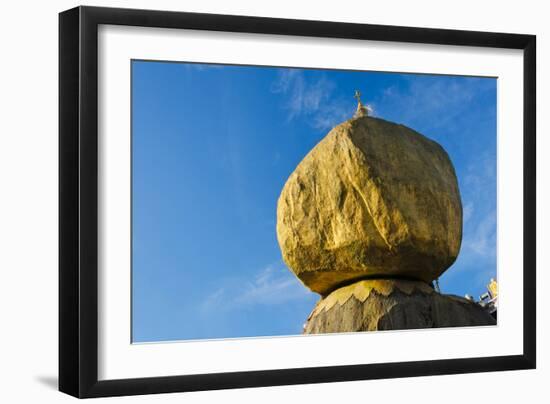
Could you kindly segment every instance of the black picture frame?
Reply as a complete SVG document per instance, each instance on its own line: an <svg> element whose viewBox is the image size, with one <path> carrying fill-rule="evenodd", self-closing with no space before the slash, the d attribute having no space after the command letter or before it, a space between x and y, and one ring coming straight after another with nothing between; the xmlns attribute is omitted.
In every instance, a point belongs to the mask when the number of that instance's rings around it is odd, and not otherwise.
<svg viewBox="0 0 550 404"><path fill-rule="evenodd" d="M59 14L59 390L79 398L284 385L495 371L536 368L536 184L535 160L536 137L536 36L528 35L403 27L316 21L110 8L78 7ZM523 51L524 68L523 113L524 232L523 289L523 355L489 357L273 370L98 381L98 163L98 28L100 24L302 36L448 45L519 49Z"/></svg>

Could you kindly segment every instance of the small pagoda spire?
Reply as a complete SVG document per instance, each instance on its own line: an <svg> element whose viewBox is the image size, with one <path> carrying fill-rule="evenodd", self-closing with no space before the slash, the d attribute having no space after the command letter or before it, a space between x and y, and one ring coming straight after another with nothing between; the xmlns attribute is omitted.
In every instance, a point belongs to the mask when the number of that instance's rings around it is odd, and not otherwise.
<svg viewBox="0 0 550 404"><path fill-rule="evenodd" d="M354 98L356 98L358 103L356 111L354 115L354 118L358 118L368 116L368 109L361 101L361 93L359 90L355 90L355 93Z"/></svg>

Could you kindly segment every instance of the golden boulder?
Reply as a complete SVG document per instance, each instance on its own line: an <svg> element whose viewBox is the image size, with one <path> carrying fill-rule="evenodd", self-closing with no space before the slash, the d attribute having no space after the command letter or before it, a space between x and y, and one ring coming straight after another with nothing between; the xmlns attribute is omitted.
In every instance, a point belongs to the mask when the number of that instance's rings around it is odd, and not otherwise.
<svg viewBox="0 0 550 404"><path fill-rule="evenodd" d="M380 119L364 116L344 122L333 129L301 162L288 179L279 197L277 209L277 235L284 261L295 274L308 288L325 296L337 288L364 278L399 278L430 282L440 276L455 260L459 252L462 234L462 207L455 171L447 154L439 144L407 127Z"/></svg>

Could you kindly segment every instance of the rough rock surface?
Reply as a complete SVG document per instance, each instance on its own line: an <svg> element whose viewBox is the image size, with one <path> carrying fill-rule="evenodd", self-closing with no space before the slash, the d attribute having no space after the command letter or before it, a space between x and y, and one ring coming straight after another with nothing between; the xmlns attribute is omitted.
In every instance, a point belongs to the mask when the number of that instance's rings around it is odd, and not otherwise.
<svg viewBox="0 0 550 404"><path fill-rule="evenodd" d="M386 280L364 280L336 290L326 297L320 300L310 315L304 327L304 334L367 331L472 326L496 325L496 320L477 304L456 296L439 294L426 284L420 281Z"/></svg>
<svg viewBox="0 0 550 404"><path fill-rule="evenodd" d="M365 277L399 277L429 282L438 277L455 261L459 251L462 234L462 208L456 176L448 155L440 145L407 127L371 117L362 117L344 122L333 129L302 161L288 179L279 198L277 210L277 234L284 260L301 281L312 290L324 295L341 286Z"/></svg>

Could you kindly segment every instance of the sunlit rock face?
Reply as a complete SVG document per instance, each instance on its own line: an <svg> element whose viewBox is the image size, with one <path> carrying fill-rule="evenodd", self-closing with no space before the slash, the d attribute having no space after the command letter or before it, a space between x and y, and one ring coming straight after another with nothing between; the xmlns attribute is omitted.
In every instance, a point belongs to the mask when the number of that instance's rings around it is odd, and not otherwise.
<svg viewBox="0 0 550 404"><path fill-rule="evenodd" d="M363 280L338 289L319 301L307 320L304 327L304 334L343 332L372 331L471 326L496 325L496 320L476 303L457 296L439 294L422 281L388 280Z"/></svg>
<svg viewBox="0 0 550 404"><path fill-rule="evenodd" d="M440 145L409 128L379 119L365 116L347 121L334 128L302 161L288 179L279 197L277 209L277 234L283 257L287 265L308 288L324 296L341 286L363 278L396 278L419 280L428 283L437 278L455 261L460 248L462 233L462 209L456 175L448 155Z"/></svg>

